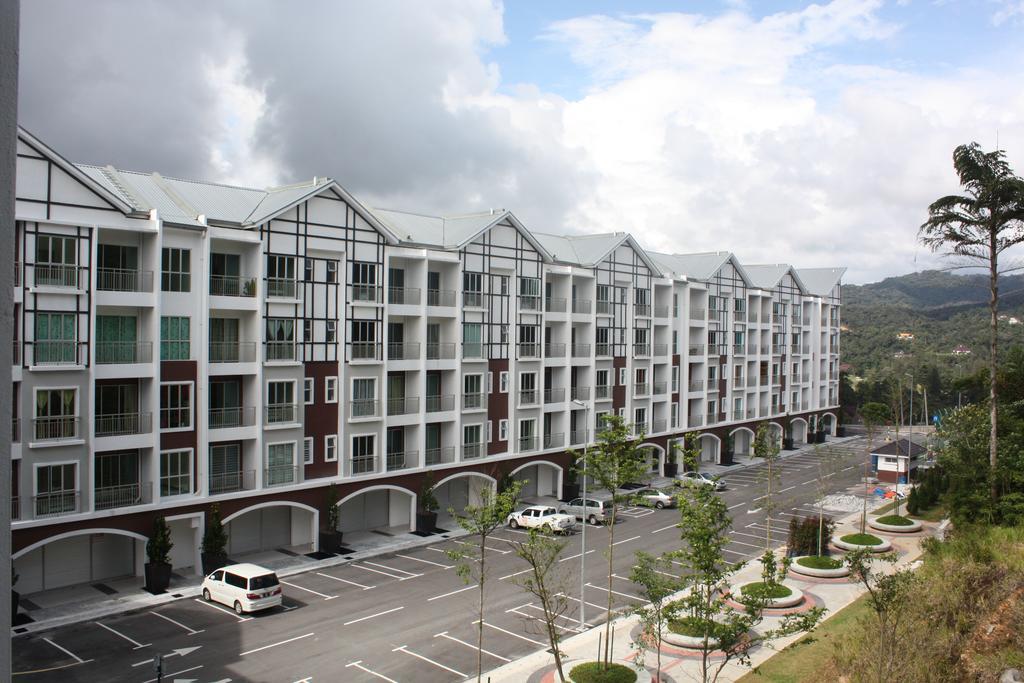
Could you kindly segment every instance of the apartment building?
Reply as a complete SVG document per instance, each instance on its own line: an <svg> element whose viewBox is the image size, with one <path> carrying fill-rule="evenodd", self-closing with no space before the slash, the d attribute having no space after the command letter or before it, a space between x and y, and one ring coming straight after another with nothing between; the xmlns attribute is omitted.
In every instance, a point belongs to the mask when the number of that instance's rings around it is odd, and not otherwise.
<svg viewBox="0 0 1024 683"><path fill-rule="evenodd" d="M838 388L841 269L741 265L731 253L681 254L649 253L628 233L565 237L528 229L509 210L445 217L366 207L329 177L268 190L241 188L73 163L22 129L18 143L12 477L14 557L24 593L142 573L145 541L156 516L165 516L172 530L176 571L198 572L200 539L211 502L218 502L228 530L232 557L282 548L294 553L316 551L329 485L338 485L342 532L409 532L415 525L416 497L428 475L443 509L467 504L506 474L524 480L526 496L559 496L569 453L593 440L606 414L622 415L650 455L651 473L663 472L666 449L689 433L700 432L704 460L719 463L749 451L756 425L768 422L778 438L804 443L812 431L835 431Z"/></svg>

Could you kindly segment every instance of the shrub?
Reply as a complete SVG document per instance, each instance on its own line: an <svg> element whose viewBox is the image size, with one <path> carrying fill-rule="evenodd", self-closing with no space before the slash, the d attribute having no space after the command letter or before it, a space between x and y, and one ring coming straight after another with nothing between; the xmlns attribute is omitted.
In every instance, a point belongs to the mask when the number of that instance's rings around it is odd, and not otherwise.
<svg viewBox="0 0 1024 683"><path fill-rule="evenodd" d="M210 514L207 520L206 526L202 541L202 552L209 556L221 556L225 555L228 539L222 523L218 504L212 504L210 510Z"/></svg>
<svg viewBox="0 0 1024 683"><path fill-rule="evenodd" d="M173 544L170 538L170 531L165 519L162 515L154 519L153 532L146 545L146 551L149 562L155 564L170 564L169 554Z"/></svg>
<svg viewBox="0 0 1024 683"><path fill-rule="evenodd" d="M881 545L883 540L871 534L852 533L841 537L841 540L847 543L858 545Z"/></svg>
<svg viewBox="0 0 1024 683"><path fill-rule="evenodd" d="M796 562L802 566L815 569L837 569L843 566L843 561L831 557L811 555L797 558Z"/></svg>
<svg viewBox="0 0 1024 683"><path fill-rule="evenodd" d="M801 518L794 517L790 519L787 549L790 556L803 555L817 555L819 551L819 519L813 515ZM821 527L821 541L820 548L822 552L826 552L834 531L835 523L831 518L826 516Z"/></svg>
<svg viewBox="0 0 1024 683"><path fill-rule="evenodd" d="M913 515L917 515L920 511L921 505L921 496L918 492L918 487L916 487L911 489L907 499L907 513Z"/></svg>
<svg viewBox="0 0 1024 683"><path fill-rule="evenodd" d="M635 683L637 679L636 673L624 665L612 663L606 670L602 662L587 662L575 666L571 670L569 676L575 683Z"/></svg>
<svg viewBox="0 0 1024 683"><path fill-rule="evenodd" d="M876 521L882 524L896 526L910 526L913 524L913 520L901 515L887 515L878 518Z"/></svg>

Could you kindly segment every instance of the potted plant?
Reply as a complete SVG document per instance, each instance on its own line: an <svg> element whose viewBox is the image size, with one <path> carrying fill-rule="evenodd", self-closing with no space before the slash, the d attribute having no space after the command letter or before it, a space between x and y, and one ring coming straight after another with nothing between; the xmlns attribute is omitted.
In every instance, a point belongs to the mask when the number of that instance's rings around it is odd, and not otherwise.
<svg viewBox="0 0 1024 683"><path fill-rule="evenodd" d="M323 514L326 523L320 533L320 540L319 547L322 552L339 553L342 547L342 533L339 529L340 519L340 506L338 505L339 497L336 484L330 484L327 490L326 497L326 505Z"/></svg>
<svg viewBox="0 0 1024 683"><path fill-rule="evenodd" d="M580 496L580 488L577 477L578 475L577 466L577 458L572 457L564 477L562 489L562 501L570 501Z"/></svg>
<svg viewBox="0 0 1024 683"><path fill-rule="evenodd" d="M788 425L784 433L783 444L783 450L793 450L795 449L792 429L792 425Z"/></svg>
<svg viewBox="0 0 1024 683"><path fill-rule="evenodd" d="M218 504L211 504L210 513L207 519L201 547L201 558L204 575L207 575L229 563L226 550L228 538L222 523Z"/></svg>
<svg viewBox="0 0 1024 683"><path fill-rule="evenodd" d="M678 475L678 458L677 445L671 443L667 452L666 459L664 466L664 476L673 479Z"/></svg>
<svg viewBox="0 0 1024 683"><path fill-rule="evenodd" d="M735 454L735 434L728 434L726 441L726 458L728 462L732 462L734 458Z"/></svg>
<svg viewBox="0 0 1024 683"><path fill-rule="evenodd" d="M417 531L425 533L433 533L436 528L437 512L439 505L434 492L434 479L432 474L427 474L423 482L418 498L418 504L419 508L416 517L416 523Z"/></svg>
<svg viewBox="0 0 1024 683"><path fill-rule="evenodd" d="M154 521L152 534L146 545L146 550L148 561L144 566L145 572L146 590L154 594L166 591L170 582L172 566L168 555L173 545L170 535L170 530L163 516L157 516Z"/></svg>

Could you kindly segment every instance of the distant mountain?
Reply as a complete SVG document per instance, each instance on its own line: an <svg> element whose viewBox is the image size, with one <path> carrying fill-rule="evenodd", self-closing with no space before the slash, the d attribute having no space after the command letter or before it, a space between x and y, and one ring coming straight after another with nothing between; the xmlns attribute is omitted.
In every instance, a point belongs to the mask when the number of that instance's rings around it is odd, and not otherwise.
<svg viewBox="0 0 1024 683"><path fill-rule="evenodd" d="M967 304L988 304L988 277L982 274L962 275L933 270L887 278L879 282L865 285L843 285L843 303L857 305L901 305L917 308L956 306ZM1024 291L1024 275L1003 276L1000 280L1000 297Z"/></svg>

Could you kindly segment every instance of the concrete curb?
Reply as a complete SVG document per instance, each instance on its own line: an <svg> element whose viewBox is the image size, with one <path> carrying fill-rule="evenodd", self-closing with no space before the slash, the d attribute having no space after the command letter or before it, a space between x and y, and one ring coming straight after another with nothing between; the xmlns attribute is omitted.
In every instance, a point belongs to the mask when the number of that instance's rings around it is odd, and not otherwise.
<svg viewBox="0 0 1024 683"><path fill-rule="evenodd" d="M879 522L877 518L869 518L868 525L874 529L891 533L912 533L921 531L924 525L918 520L911 520L913 523L909 525L892 525Z"/></svg>

